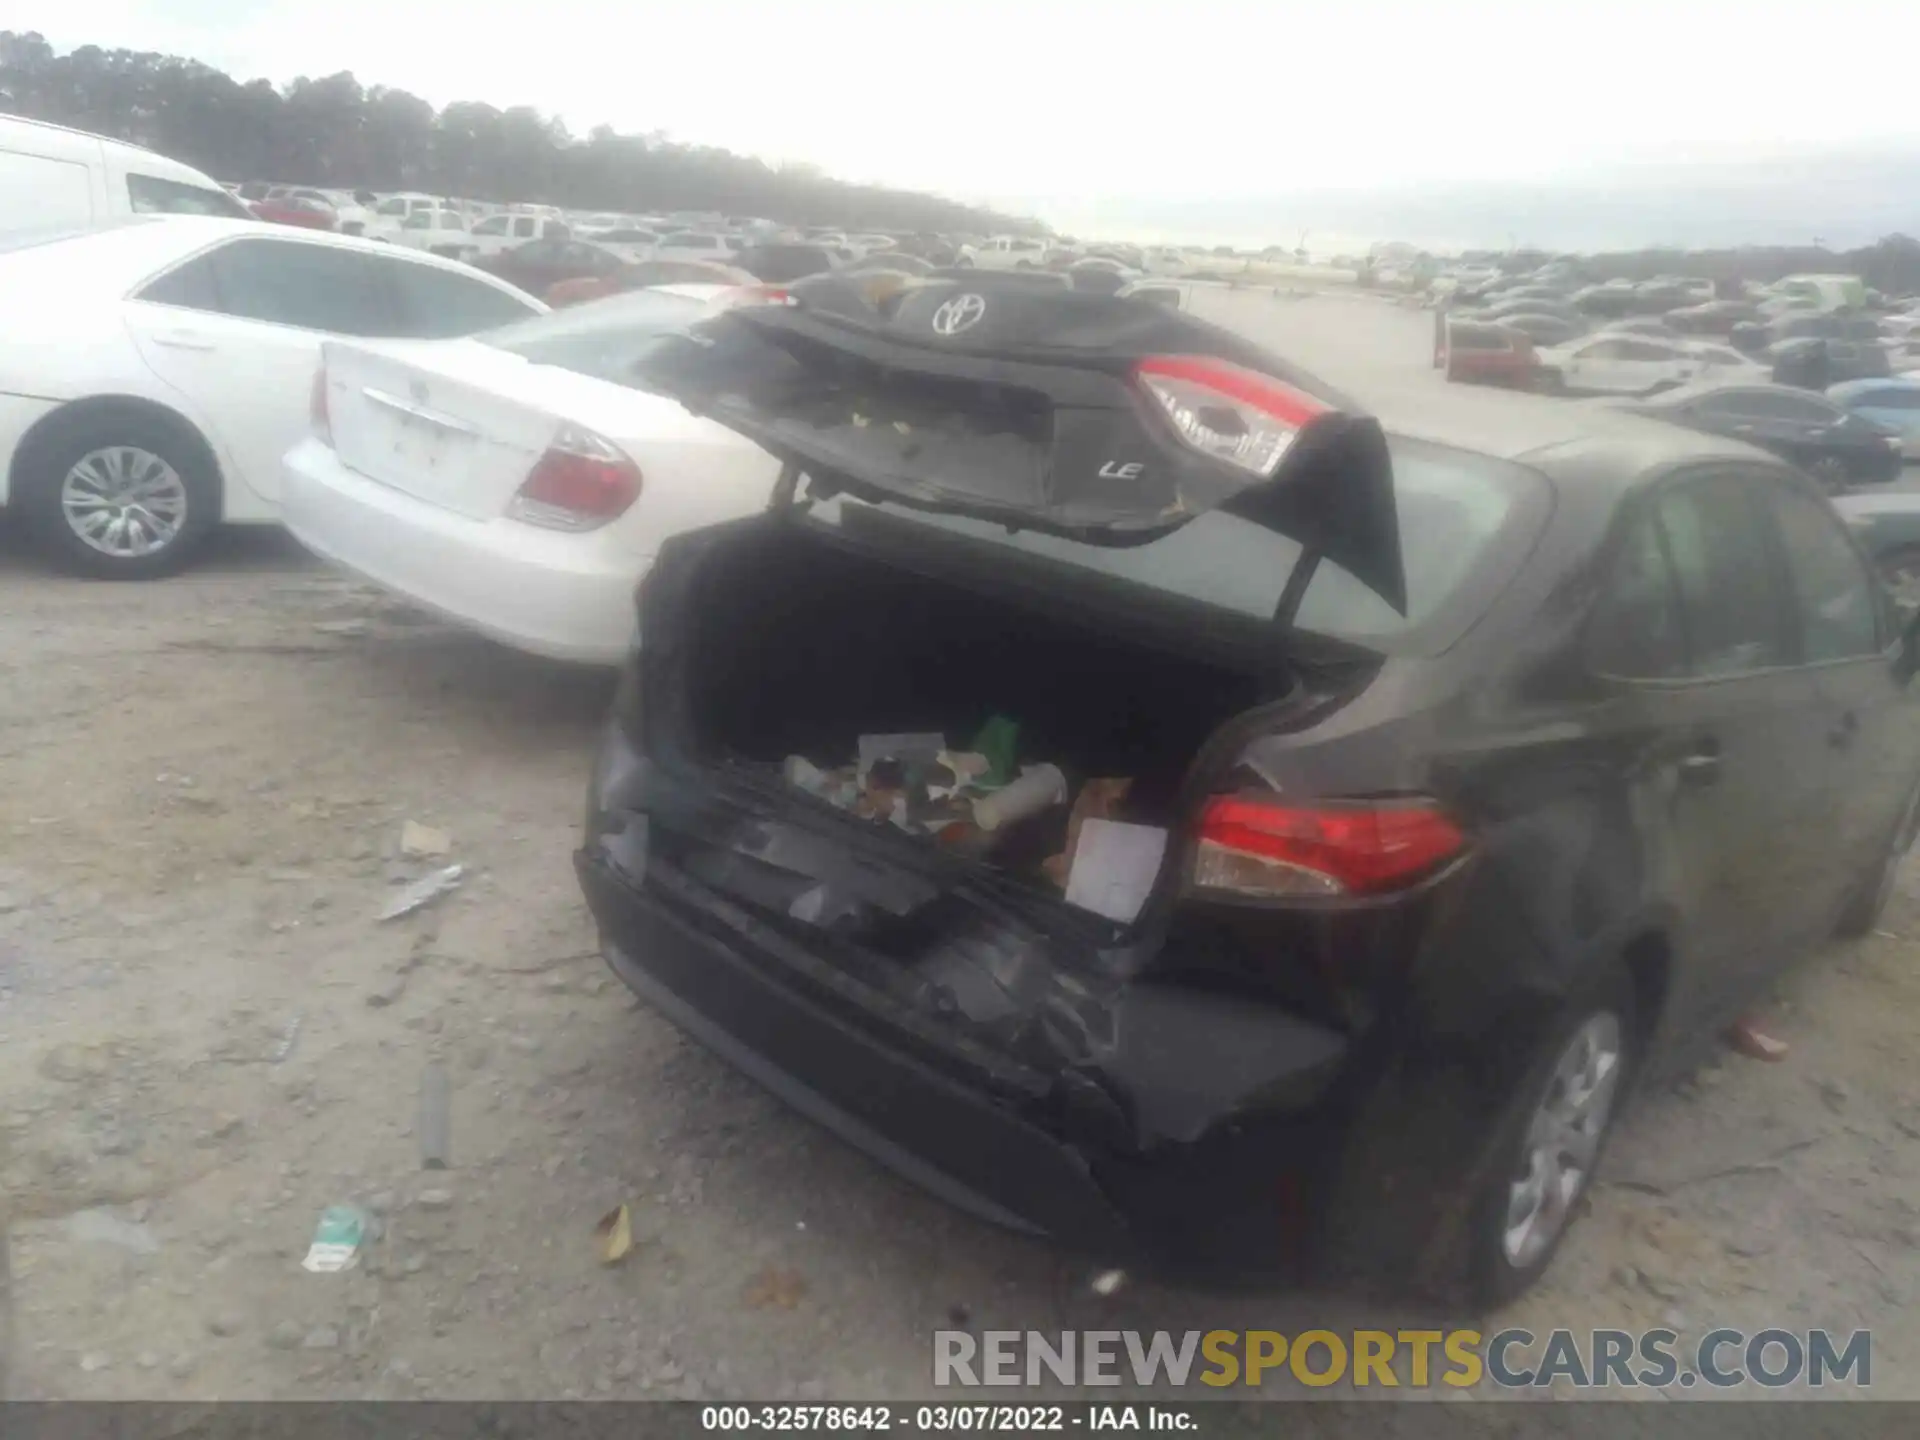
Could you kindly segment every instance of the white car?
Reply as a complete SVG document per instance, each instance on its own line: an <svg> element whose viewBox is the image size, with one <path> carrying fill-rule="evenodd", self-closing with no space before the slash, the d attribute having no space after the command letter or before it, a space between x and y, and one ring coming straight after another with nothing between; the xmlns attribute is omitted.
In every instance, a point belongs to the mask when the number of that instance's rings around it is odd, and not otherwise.
<svg viewBox="0 0 1920 1440"><path fill-rule="evenodd" d="M278 519L280 457L307 428L309 395L322 341L330 335L450 338L545 312L544 305L498 279L450 262L328 232L210 217L133 217L98 230L18 242L0 254L0 498L67 567L106 578L148 578L176 570L217 522L270 523Z"/></svg>
<svg viewBox="0 0 1920 1440"><path fill-rule="evenodd" d="M957 261L959 265L987 269L1016 269L1044 267L1052 247L1048 241L1034 237L1002 235L990 238L976 245L962 245Z"/></svg>
<svg viewBox="0 0 1920 1440"><path fill-rule="evenodd" d="M584 233L581 237L614 253L629 263L636 263L653 258L660 239L659 232L636 226L622 225Z"/></svg>
<svg viewBox="0 0 1920 1440"><path fill-rule="evenodd" d="M1535 355L1546 387L1574 394L1645 396L1699 379L1766 381L1769 371L1729 347L1639 334L1601 331L1557 346L1538 348Z"/></svg>
<svg viewBox="0 0 1920 1440"><path fill-rule="evenodd" d="M491 215L474 223L467 234L473 254L469 258L490 258L534 239L568 239L571 233L569 226L563 221L553 217L521 213Z"/></svg>
<svg viewBox="0 0 1920 1440"><path fill-rule="evenodd" d="M283 499L286 525L306 547L345 570L514 648L565 660L617 665L635 642L635 586L668 536L764 510L780 469L773 456L739 435L633 383L634 362L663 338L722 306L759 298L760 288L681 284L633 291L462 341L433 344L329 342L315 388L314 433L284 457Z"/></svg>
<svg viewBox="0 0 1920 1440"><path fill-rule="evenodd" d="M730 263L737 248L728 243L726 237L716 232L685 231L681 230L662 235L647 258L665 260L690 260L724 264Z"/></svg>
<svg viewBox="0 0 1920 1440"><path fill-rule="evenodd" d="M454 259L468 260L476 257L477 250L463 214L455 210L443 208L427 209L415 209L403 218L398 229L377 232L376 237L393 245Z"/></svg>

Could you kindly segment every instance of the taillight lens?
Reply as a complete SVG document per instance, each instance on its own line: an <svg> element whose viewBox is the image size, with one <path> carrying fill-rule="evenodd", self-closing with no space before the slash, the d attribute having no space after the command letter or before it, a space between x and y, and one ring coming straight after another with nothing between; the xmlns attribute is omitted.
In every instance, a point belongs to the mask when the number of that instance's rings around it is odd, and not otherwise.
<svg viewBox="0 0 1920 1440"><path fill-rule="evenodd" d="M1195 889L1257 897L1365 895L1391 891L1416 881L1462 853L1467 837L1439 806L1427 800L1325 801L1308 806L1283 804L1262 795L1214 796L1202 814L1190 882Z"/></svg>
<svg viewBox="0 0 1920 1440"><path fill-rule="evenodd" d="M535 465L508 507L508 515L524 523L557 530L584 531L603 526L623 513L635 502L642 488L642 475L635 462L610 442L577 426L563 426Z"/></svg>
<svg viewBox="0 0 1920 1440"><path fill-rule="evenodd" d="M310 393L310 426L312 434L330 447L334 441L331 432L327 373L324 363L316 370Z"/></svg>
<svg viewBox="0 0 1920 1440"><path fill-rule="evenodd" d="M1301 429L1329 409L1314 398L1272 377L1224 361L1198 356L1168 356L1143 359L1135 368L1136 379L1162 405L1180 439L1199 451L1262 479L1274 475Z"/></svg>

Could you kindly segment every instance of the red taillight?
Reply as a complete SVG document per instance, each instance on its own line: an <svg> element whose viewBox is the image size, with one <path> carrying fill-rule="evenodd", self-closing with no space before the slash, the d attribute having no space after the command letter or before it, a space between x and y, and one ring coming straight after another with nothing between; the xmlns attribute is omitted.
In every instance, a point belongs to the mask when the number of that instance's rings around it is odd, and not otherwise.
<svg viewBox="0 0 1920 1440"><path fill-rule="evenodd" d="M1135 366L1135 377L1162 405L1180 439L1206 454L1264 479L1274 475L1299 432L1330 408L1299 389L1259 372L1205 356L1162 356L1143 359Z"/></svg>
<svg viewBox="0 0 1920 1440"><path fill-rule="evenodd" d="M1192 875L1194 888L1256 896L1372 894L1399 888L1433 871L1465 849L1466 836L1437 805L1419 800L1321 802L1310 806L1287 805L1259 796L1215 796L1201 816Z"/></svg>
<svg viewBox="0 0 1920 1440"><path fill-rule="evenodd" d="M310 393L310 427L313 435L328 446L332 445L327 374L324 362L316 371Z"/></svg>
<svg viewBox="0 0 1920 1440"><path fill-rule="evenodd" d="M625 513L641 492L642 476L636 464L612 443L582 428L564 425L522 484L507 511L512 518L545 528L573 531L592 530Z"/></svg>

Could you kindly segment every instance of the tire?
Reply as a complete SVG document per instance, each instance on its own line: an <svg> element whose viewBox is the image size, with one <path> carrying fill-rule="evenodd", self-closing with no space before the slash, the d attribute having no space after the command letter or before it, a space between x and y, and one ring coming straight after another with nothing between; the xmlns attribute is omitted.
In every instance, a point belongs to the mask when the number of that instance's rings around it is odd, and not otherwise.
<svg viewBox="0 0 1920 1440"><path fill-rule="evenodd" d="M1474 1302L1489 1309L1502 1305L1530 1289L1547 1270L1578 1213L1617 1117L1638 1054L1634 983L1624 964L1614 963L1594 973L1565 1003L1538 1046L1501 1117L1487 1178L1471 1206L1467 1238L1469 1285ZM1555 1190L1556 1206L1538 1213L1542 1228L1525 1231L1514 1244L1508 1226L1527 1176L1543 1173L1533 1164L1536 1148L1530 1142L1537 1115L1580 1090L1566 1081L1594 1079L1591 1070L1583 1074L1579 1062L1599 1056L1611 1045L1612 1060L1591 1090L1597 1123L1583 1141L1583 1163L1576 1176L1560 1175L1571 1183Z"/></svg>
<svg viewBox="0 0 1920 1440"><path fill-rule="evenodd" d="M1844 493L1849 487L1851 475L1844 461L1835 456L1824 456L1810 463L1807 470L1829 495Z"/></svg>
<svg viewBox="0 0 1920 1440"><path fill-rule="evenodd" d="M1843 939L1861 939L1875 928L1891 898L1900 865L1913 843L1916 821L1920 821L1920 788L1909 799L1882 855L1872 872L1864 877L1844 907L1835 926L1835 937Z"/></svg>
<svg viewBox="0 0 1920 1440"><path fill-rule="evenodd" d="M57 565L75 573L107 580L149 580L173 574L185 566L219 519L220 489L217 471L205 449L183 436L179 427L153 415L132 410L105 410L88 416L41 447L36 445L17 501L27 525ZM106 528L90 540L79 526L82 516L113 511Z"/></svg>

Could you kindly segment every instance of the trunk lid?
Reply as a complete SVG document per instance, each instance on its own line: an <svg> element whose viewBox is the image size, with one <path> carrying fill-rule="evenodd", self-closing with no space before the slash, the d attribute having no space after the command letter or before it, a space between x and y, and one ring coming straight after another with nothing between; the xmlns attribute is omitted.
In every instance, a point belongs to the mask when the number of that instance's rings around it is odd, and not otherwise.
<svg viewBox="0 0 1920 1440"><path fill-rule="evenodd" d="M643 364L647 384L763 445L807 478L814 497L840 491L1113 547L1151 542L1214 508L1240 515L1302 543L1302 565L1329 558L1404 612L1405 587L1390 460L1380 426L1332 388L1224 330L1183 313L1118 297L995 282L991 276L906 284L827 275L795 284L783 303L733 308L657 350ZM1236 442L1266 446L1252 468L1216 453ZM1205 434L1214 453L1185 437Z"/></svg>
<svg viewBox="0 0 1920 1440"><path fill-rule="evenodd" d="M335 450L344 464L369 478L425 502L478 520L500 516L564 423L578 424L616 441L632 433L637 417L665 423L657 428L667 437L694 428L679 405L558 366L539 365L511 352L474 340L363 344L330 341L324 347L330 425Z"/></svg>

